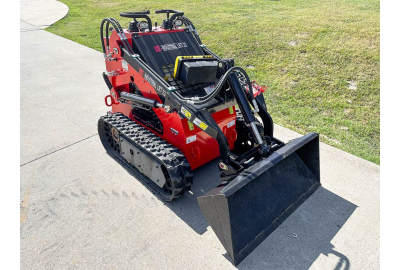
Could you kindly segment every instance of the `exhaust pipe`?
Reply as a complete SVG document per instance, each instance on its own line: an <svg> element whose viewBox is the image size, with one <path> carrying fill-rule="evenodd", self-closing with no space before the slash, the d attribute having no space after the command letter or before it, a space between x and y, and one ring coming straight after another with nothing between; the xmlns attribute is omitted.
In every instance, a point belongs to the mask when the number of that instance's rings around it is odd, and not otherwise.
<svg viewBox="0 0 400 270"><path fill-rule="evenodd" d="M203 196L197 198L201 211L227 252L234 265L238 264L248 255L266 238L309 197L320 187L319 138L317 133L311 133L293 140L283 147L277 150L267 158L251 166L227 184L218 186Z"/></svg>

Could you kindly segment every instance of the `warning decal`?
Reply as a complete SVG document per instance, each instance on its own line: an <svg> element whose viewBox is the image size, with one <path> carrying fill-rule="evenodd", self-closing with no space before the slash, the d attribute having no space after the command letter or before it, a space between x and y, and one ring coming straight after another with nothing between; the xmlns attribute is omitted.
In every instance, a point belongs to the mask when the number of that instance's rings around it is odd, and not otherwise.
<svg viewBox="0 0 400 270"><path fill-rule="evenodd" d="M197 118L196 117L193 121L193 123L203 130L206 130L208 127L209 126Z"/></svg>
<svg viewBox="0 0 400 270"><path fill-rule="evenodd" d="M181 111L184 116L189 119L191 118L191 113L183 107L181 107Z"/></svg>

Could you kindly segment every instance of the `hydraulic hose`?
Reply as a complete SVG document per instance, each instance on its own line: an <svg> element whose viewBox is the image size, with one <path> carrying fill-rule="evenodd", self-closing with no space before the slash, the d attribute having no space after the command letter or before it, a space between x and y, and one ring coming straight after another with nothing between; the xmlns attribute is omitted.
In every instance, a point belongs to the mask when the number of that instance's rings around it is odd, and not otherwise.
<svg viewBox="0 0 400 270"><path fill-rule="evenodd" d="M134 53L126 37L125 33L124 33L122 28L118 21L114 18L110 18L110 20L114 22L117 25L118 29L116 29L117 32L120 38L124 45L128 50L130 54L134 54Z"/></svg>
<svg viewBox="0 0 400 270"><path fill-rule="evenodd" d="M109 41L108 32L109 24L110 22L108 18L105 18L101 23L100 31L101 41L103 52L105 55L106 53L106 49L104 43L104 23L107 22L106 29L106 42L107 48L109 45Z"/></svg>
<svg viewBox="0 0 400 270"><path fill-rule="evenodd" d="M122 28L117 20L113 18L106 18L102 21L100 29L101 39L101 40L103 52L105 55L107 52L104 43L104 23L107 22L106 27L106 45L108 48L109 44L109 38L108 34L109 28L109 24L111 23L121 40L124 46L130 52L128 53L134 54L132 49L124 33Z"/></svg>
<svg viewBox="0 0 400 270"><path fill-rule="evenodd" d="M117 26L112 18L106 18L102 21L100 29L101 39L102 44L103 52L105 55L107 53L105 48L103 40L104 38L104 23L107 22L106 27L106 42L107 48L109 45L109 35L108 37L109 24L111 23L114 28L120 37L118 26L117 28Z"/></svg>
<svg viewBox="0 0 400 270"><path fill-rule="evenodd" d="M108 78L108 77L105 72L102 73L103 77L103 78L106 84L110 91L113 87L113 86Z"/></svg>
<svg viewBox="0 0 400 270"><path fill-rule="evenodd" d="M240 71L245 77L247 82L247 84L249 87L250 95L250 99L254 101L254 98L252 86L250 80L245 71L240 67L237 66L230 68L222 77L218 82L213 92L207 95L202 97L189 98L177 97L183 101L184 101L190 104L197 105L205 104L206 103L213 99L220 91L225 83L228 79L230 74L234 72Z"/></svg>
<svg viewBox="0 0 400 270"><path fill-rule="evenodd" d="M225 73L222 79L220 79L214 91L208 95L202 97L196 98L185 98L178 94L177 96L182 100L195 105L199 105L204 104L208 102L217 95L226 81L231 72L240 71L244 76L246 80L249 89L249 93L250 99L256 112L258 112L258 107L254 97L252 86L251 82L245 70L240 67L232 67ZM199 45L203 45L195 27L191 20L185 16L181 16L182 20L192 33ZM203 46L203 50L209 54L214 56L216 59L221 59L211 51Z"/></svg>

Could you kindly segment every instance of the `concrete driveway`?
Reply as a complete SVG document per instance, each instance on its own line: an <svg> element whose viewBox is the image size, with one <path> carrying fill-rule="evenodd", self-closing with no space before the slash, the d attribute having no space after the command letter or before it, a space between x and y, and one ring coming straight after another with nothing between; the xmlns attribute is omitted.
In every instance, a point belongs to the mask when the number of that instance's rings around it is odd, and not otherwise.
<svg viewBox="0 0 400 270"><path fill-rule="evenodd" d="M195 171L193 191L176 201L164 204L106 154L97 135L97 119L108 111L103 101L108 89L100 76L105 67L102 54L96 51L42 30L43 26L53 23L44 21L40 14L33 15L21 2L21 166L20 215L21 269L236 269L228 260L224 249L200 212L196 198L218 184L218 169L215 161ZM380 216L379 207L380 167L374 164L327 145L321 143L321 181L323 186L241 263L237 269L379 269L379 242ZM301 135L276 125L276 137L286 141ZM65 15L62 5L55 1L49 1L60 4L59 19ZM23 11L28 19L24 21Z"/></svg>

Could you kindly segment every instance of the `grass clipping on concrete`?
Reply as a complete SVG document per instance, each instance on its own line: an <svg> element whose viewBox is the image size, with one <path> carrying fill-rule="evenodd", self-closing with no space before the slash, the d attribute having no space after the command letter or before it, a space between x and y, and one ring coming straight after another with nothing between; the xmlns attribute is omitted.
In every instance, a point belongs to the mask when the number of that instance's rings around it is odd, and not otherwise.
<svg viewBox="0 0 400 270"><path fill-rule="evenodd" d="M292 0L270 1L189 1L140 1L122 0L114 1L62 0L69 8L69 13L65 18L46 30L100 51L99 23L106 17L113 17L118 19L125 29L128 25L129 19L120 17L118 12L150 10L152 21L160 25L165 14L154 14L154 10L163 8L182 10L194 23L205 45L223 58L235 58L235 64L244 67L252 79L268 88L265 94L266 103L275 123L304 134L310 132L319 132L323 142L378 164L380 163L380 23L380 7L379 0L312 0L306 1Z"/></svg>

